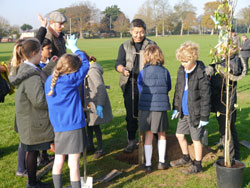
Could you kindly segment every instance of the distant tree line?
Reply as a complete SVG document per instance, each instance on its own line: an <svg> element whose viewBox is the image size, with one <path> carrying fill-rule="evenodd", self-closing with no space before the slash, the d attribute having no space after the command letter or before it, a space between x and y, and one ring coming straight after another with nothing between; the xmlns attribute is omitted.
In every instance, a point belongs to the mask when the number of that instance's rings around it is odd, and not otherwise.
<svg viewBox="0 0 250 188"><path fill-rule="evenodd" d="M141 18L147 23L147 30L149 35L161 36L175 34L179 35L190 34L209 34L213 35L216 32L214 23L211 18L219 5L218 1L207 2L204 6L204 13L201 15L196 15L196 7L187 0L185 1L179 1L172 7L169 5L168 0L145 0L145 2L139 7L137 12L134 16L134 18ZM65 33L75 33L81 38L110 37L118 37L129 36L129 24L131 20L123 13L117 5L107 6L104 11L99 10L94 4L88 1L84 1L78 4L74 4L68 7L57 9L66 15L68 19L65 25ZM249 33L250 29L250 5L249 5L241 9L234 19L234 27L237 32ZM7 36L18 35L20 34L20 29L23 31L31 30L32 26L28 24L23 24L19 29L19 26L11 26L5 18L0 16L0 39Z"/></svg>

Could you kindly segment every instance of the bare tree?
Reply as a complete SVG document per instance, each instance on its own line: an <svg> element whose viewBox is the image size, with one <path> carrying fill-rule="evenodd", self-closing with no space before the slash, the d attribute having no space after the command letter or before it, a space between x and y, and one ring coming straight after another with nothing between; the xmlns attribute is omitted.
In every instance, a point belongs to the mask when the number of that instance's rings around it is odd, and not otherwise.
<svg viewBox="0 0 250 188"><path fill-rule="evenodd" d="M184 1L181 1L174 6L175 13L177 14L181 23L181 29L180 33L181 37L183 35L184 25L184 21L187 15L191 12L195 12L196 8L190 3L189 2L188 0Z"/></svg>
<svg viewBox="0 0 250 188"><path fill-rule="evenodd" d="M8 20L1 16L0 17L0 38L1 38L8 35L9 25L10 27Z"/></svg>
<svg viewBox="0 0 250 188"><path fill-rule="evenodd" d="M248 7L244 8L242 8L239 12L238 16L240 19L239 21L244 24L247 28L247 33L249 33L250 29L250 4Z"/></svg>
<svg viewBox="0 0 250 188"><path fill-rule="evenodd" d="M220 3L221 2L215 1L211 1L213 2L207 2L204 6L204 16L202 18L201 25L202 27L207 29L211 29L211 35L215 34L214 33L215 24L214 23L212 19L211 20L211 16L214 16L214 13L217 9Z"/></svg>
<svg viewBox="0 0 250 188"><path fill-rule="evenodd" d="M128 31L129 29L129 25L130 23L128 18L122 13L121 12L118 16L118 17L114 23L113 22L114 26L114 31L119 32L120 34L120 38L124 37L123 36L123 33Z"/></svg>
<svg viewBox="0 0 250 188"><path fill-rule="evenodd" d="M198 22L196 16L194 12L189 12L186 16L183 21L183 29L188 31L188 35L190 30L193 26L194 27L198 25Z"/></svg>

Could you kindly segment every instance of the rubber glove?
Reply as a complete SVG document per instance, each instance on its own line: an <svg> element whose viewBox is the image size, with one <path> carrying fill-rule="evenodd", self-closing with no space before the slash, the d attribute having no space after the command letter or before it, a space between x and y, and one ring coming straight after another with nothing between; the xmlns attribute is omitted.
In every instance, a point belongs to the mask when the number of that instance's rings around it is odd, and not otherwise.
<svg viewBox="0 0 250 188"><path fill-rule="evenodd" d="M200 128L207 125L209 122L207 121L200 121L198 128Z"/></svg>
<svg viewBox="0 0 250 188"><path fill-rule="evenodd" d="M70 36L68 34L67 39L67 41L66 48L70 50L74 53L78 50L79 50L77 46L77 39L74 34Z"/></svg>
<svg viewBox="0 0 250 188"><path fill-rule="evenodd" d="M177 110L173 110L172 116L171 120L172 120L178 117L179 113Z"/></svg>
<svg viewBox="0 0 250 188"><path fill-rule="evenodd" d="M103 118L103 107L99 105L97 105L96 112L97 116L99 116L102 120Z"/></svg>

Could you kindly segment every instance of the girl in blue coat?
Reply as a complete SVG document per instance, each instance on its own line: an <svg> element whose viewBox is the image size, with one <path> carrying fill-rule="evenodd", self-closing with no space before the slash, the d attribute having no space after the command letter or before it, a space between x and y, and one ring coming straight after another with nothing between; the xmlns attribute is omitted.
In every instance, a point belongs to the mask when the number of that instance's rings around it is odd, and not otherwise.
<svg viewBox="0 0 250 188"><path fill-rule="evenodd" d="M60 58L52 76L48 78L45 84L46 99L48 104L50 120L54 129L55 135L55 158L52 173L53 177L53 181L55 188L62 188L62 171L65 155L68 155L68 163L70 170L70 179L72 188L81 188L79 166L80 153L83 152L85 133L82 129L86 126L85 118L78 89L83 82L89 68L89 62L84 53L75 46L77 41L73 35L71 38L68 38L68 48L76 54L65 54Z"/></svg>
<svg viewBox="0 0 250 188"><path fill-rule="evenodd" d="M158 46L154 45L150 45L145 49L144 60L144 68L140 73L137 80L140 96L139 100L140 120L140 131L145 133L145 142L144 146L146 163L145 168L146 172L151 172L152 170L151 164L152 152L153 151L152 146L153 134L156 133L158 134L158 146L159 158L158 169L160 170L167 169L168 165L165 163L166 143L166 137L165 132L168 127L168 121L167 110L171 110L168 93L171 89L171 80L170 75L168 71L164 66L164 58L163 54L161 50Z"/></svg>

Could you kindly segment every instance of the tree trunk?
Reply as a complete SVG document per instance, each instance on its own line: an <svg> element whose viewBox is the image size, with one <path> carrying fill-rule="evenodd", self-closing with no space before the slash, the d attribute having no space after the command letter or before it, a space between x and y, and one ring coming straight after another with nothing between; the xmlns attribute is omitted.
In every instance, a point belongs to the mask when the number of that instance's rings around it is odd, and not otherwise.
<svg viewBox="0 0 250 188"><path fill-rule="evenodd" d="M229 89L230 85L229 74L227 74L226 79L226 111L225 132L225 144L224 153L225 151L224 157L225 155L224 164L225 166L230 168L231 167L230 150L231 132L231 130L230 125L231 127L230 120L231 120L230 117L231 117L230 106L231 103L229 95L230 93ZM230 49L225 62L227 62L226 64L227 72L230 72Z"/></svg>
<svg viewBox="0 0 250 188"><path fill-rule="evenodd" d="M214 35L214 29L212 29L211 34L212 35Z"/></svg>
<svg viewBox="0 0 250 188"><path fill-rule="evenodd" d="M165 36L165 25L163 20L162 27L162 36Z"/></svg>
<svg viewBox="0 0 250 188"><path fill-rule="evenodd" d="M182 37L183 33L183 21L181 21L181 29L180 34Z"/></svg>
<svg viewBox="0 0 250 188"><path fill-rule="evenodd" d="M158 37L158 29L156 25L155 32L155 36Z"/></svg>
<svg viewBox="0 0 250 188"><path fill-rule="evenodd" d="M120 32L120 38L123 38L123 34L124 33Z"/></svg>

